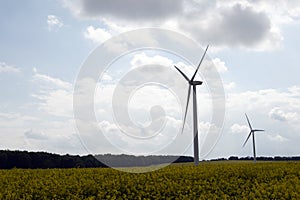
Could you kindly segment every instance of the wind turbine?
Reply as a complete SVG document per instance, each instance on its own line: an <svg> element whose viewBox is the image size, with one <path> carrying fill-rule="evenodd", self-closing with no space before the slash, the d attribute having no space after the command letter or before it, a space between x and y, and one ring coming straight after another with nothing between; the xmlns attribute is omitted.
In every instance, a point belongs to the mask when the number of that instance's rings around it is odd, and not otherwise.
<svg viewBox="0 0 300 200"><path fill-rule="evenodd" d="M184 78L185 78L189 85L188 90L187 100L185 113L183 122L182 131L183 132L184 127L186 119L189 102L191 90L192 87L193 89L193 115L194 135L194 164L197 165L199 164L199 157L198 130L197 110L197 104L196 87L197 85L201 85L204 82L200 81L194 81L194 79L204 58L209 46L208 44L198 66L191 79L188 78L180 69L175 66L174 66Z"/></svg>
<svg viewBox="0 0 300 200"><path fill-rule="evenodd" d="M243 147L245 146L251 135L252 133L253 145L253 150L254 160L254 164L256 161L256 157L255 142L255 138L254 133L257 132L263 131L265 130L257 129L252 129L252 127L250 123L249 119L246 113L245 114L250 130L250 132L246 140L243 145Z"/></svg>

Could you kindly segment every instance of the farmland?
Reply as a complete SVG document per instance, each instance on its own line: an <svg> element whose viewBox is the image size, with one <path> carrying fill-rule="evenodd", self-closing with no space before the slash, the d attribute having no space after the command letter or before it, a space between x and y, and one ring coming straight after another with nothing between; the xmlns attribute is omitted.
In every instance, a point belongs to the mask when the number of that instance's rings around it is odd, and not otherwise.
<svg viewBox="0 0 300 200"><path fill-rule="evenodd" d="M84 168L64 169L22 169L0 170L0 199L200 199L252 199L256 198L265 199L300 199L300 162L259 162L255 164L241 161L237 162L226 161L224 162L202 162L197 168L191 164L174 164L156 171L145 173L128 173L113 169L107 168L94 168L88 169Z"/></svg>

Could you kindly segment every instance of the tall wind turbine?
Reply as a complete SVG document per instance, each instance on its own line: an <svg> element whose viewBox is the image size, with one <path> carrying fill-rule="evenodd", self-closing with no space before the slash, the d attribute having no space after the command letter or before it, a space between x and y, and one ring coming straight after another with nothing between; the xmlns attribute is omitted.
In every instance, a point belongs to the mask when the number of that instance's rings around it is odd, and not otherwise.
<svg viewBox="0 0 300 200"><path fill-rule="evenodd" d="M194 164L197 165L199 164L199 153L198 134L198 129L197 110L197 104L196 87L197 85L201 85L204 82L200 81L194 81L194 79L204 58L209 46L208 44L198 66L191 79L188 78L180 69L175 66L174 66L184 78L185 78L189 85L188 90L187 100L185 113L183 122L182 131L183 132L184 127L186 119L189 102L191 90L192 87L193 89L193 115L194 135Z"/></svg>
<svg viewBox="0 0 300 200"><path fill-rule="evenodd" d="M256 157L255 142L255 138L254 133L257 132L263 131L265 130L257 129L252 129L252 127L250 123L249 119L246 113L245 114L250 130L250 132L246 140L243 145L243 147L245 146L251 135L252 133L253 145L253 150L254 160L254 164L256 161Z"/></svg>

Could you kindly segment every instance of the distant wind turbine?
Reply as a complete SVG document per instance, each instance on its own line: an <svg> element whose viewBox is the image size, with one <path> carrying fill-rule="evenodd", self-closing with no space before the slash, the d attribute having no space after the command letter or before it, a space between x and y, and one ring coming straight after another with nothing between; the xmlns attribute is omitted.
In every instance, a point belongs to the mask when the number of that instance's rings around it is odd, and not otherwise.
<svg viewBox="0 0 300 200"><path fill-rule="evenodd" d="M191 90L191 87L193 87L193 115L194 135L194 164L197 165L199 164L199 157L198 130L197 110L197 104L196 87L197 85L201 85L204 82L200 81L194 81L194 79L204 58L209 46L208 44L198 66L191 79L188 78L180 69L175 66L174 66L179 72L186 80L189 84L187 99L186 108L183 122L182 131L183 132L184 127L186 119L189 102Z"/></svg>
<svg viewBox="0 0 300 200"><path fill-rule="evenodd" d="M251 135L252 133L253 145L253 151L254 159L254 163L256 163L256 157L255 142L255 138L254 133L256 132L263 131L265 130L257 129L252 129L252 127L250 123L249 119L246 113L245 114L250 130L250 132L246 140L243 145L243 147L245 146Z"/></svg>

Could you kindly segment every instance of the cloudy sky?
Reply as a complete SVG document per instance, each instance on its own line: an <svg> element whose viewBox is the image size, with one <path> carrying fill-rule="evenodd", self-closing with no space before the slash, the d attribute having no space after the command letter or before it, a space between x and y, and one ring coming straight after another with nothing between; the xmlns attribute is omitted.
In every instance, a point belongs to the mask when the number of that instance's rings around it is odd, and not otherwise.
<svg viewBox="0 0 300 200"><path fill-rule="evenodd" d="M0 91L0 149L15 149L52 152L64 154L115 153L150 154L173 143L172 148L166 148L162 153L192 155L192 150L189 145L192 138L192 133L187 124L184 134L178 133L182 125L182 108L178 100L178 96L167 86L173 81L187 87L184 81L173 68L174 63L191 77L193 66L179 57L158 50L141 50L130 52L115 60L101 77L97 85L94 103L97 126L111 145L107 145L102 139L90 133L88 127L84 133L77 129L78 123L87 124L74 116L73 95L78 75L85 62L95 49L121 33L142 28L160 28L173 31L193 40L203 48L210 43L206 63L213 63L222 79L225 95L225 114L224 125L214 149L205 158L227 157L231 155L252 156L251 140L243 149L242 145L249 132L244 113L247 113L253 126L267 131L256 134L257 154L261 156L285 155L286 156L299 155L300 129L300 68L298 62L300 23L300 3L296 0L284 1L222 0L143 0L110 1L96 0L61 0L29 1L3 0L0 3ZM113 111L115 101L118 108L120 102L113 92L123 85L117 83L127 78L144 80L150 77L160 77L155 65L164 66L171 71L164 88L156 84L148 84L135 90L127 102L129 118L134 122L130 126L121 119L123 124L118 124L119 115ZM198 90L200 142L204 143L208 128L214 125L211 120L212 112L209 90L205 85ZM147 132L136 141L134 135L148 125L155 134L148 138ZM150 46L157 43L151 34L144 34L142 43ZM154 66L141 76L134 76L136 70L146 65ZM116 43L113 47L115 55L124 48L123 43ZM158 118L165 114L164 123L160 123ZM200 72L197 78L205 81L204 75ZM172 46L171 40L164 40L167 45ZM198 53L200 61L203 50ZM123 127L128 133L120 131ZM178 135L180 142L174 139ZM188 124L192 120L188 116ZM90 85L87 79L85 84Z"/></svg>

